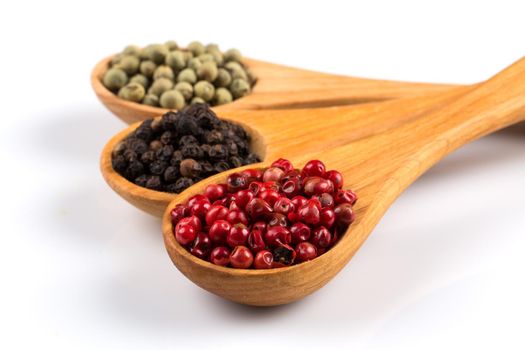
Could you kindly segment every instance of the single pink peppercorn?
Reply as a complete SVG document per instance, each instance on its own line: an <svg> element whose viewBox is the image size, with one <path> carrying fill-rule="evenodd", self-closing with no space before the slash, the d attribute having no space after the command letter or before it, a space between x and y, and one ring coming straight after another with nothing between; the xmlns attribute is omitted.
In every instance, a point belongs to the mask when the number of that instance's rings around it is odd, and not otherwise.
<svg viewBox="0 0 525 350"><path fill-rule="evenodd" d="M222 198L225 194L227 190L227 186L220 184L209 184L205 189L205 196L212 202Z"/></svg>
<svg viewBox="0 0 525 350"><path fill-rule="evenodd" d="M297 243L296 249L295 247L297 261L302 262L311 260L317 257L317 248L312 244L308 242L302 242L298 244Z"/></svg>
<svg viewBox="0 0 525 350"><path fill-rule="evenodd" d="M264 232L265 231L260 231L252 228L249 235L248 234L247 245L254 253L256 253L264 249L265 249L266 245L263 238Z"/></svg>
<svg viewBox="0 0 525 350"><path fill-rule="evenodd" d="M298 223L293 224L290 229L292 241L293 244L298 244L302 242L308 241L311 235L311 231L310 227L305 224L301 222L296 222Z"/></svg>
<svg viewBox="0 0 525 350"><path fill-rule="evenodd" d="M257 269L269 269L273 267L274 258L272 253L270 251L266 250L262 250L258 252L257 252L256 256L255 256L253 264L256 270Z"/></svg>
<svg viewBox="0 0 525 350"><path fill-rule="evenodd" d="M211 226L215 221L220 220L224 220L226 219L229 212L229 210L225 207L221 205L212 205L207 212L205 217L205 221L208 226Z"/></svg>
<svg viewBox="0 0 525 350"><path fill-rule="evenodd" d="M331 236L330 231L326 228L322 226L319 227L313 230L310 242L319 248L326 248L330 245L332 237Z"/></svg>
<svg viewBox="0 0 525 350"><path fill-rule="evenodd" d="M271 164L271 167L276 167L281 169L285 172L287 172L293 170L293 166L291 162L288 160L281 158L279 158Z"/></svg>
<svg viewBox="0 0 525 350"><path fill-rule="evenodd" d="M339 189L343 187L344 183L343 177L341 173L338 171L334 170L330 170L325 173L325 178L331 181L334 185L335 189Z"/></svg>
<svg viewBox="0 0 525 350"><path fill-rule="evenodd" d="M224 220L216 220L210 227L208 232L211 240L214 244L218 245L222 245L226 243L226 239L230 231L232 226L231 225L228 221Z"/></svg>
<svg viewBox="0 0 525 350"><path fill-rule="evenodd" d="M312 160L308 162L307 162L303 168L300 174L304 177L316 176L323 177L325 174L326 169L325 164L318 160Z"/></svg>
<svg viewBox="0 0 525 350"><path fill-rule="evenodd" d="M210 262L216 265L222 266L226 266L229 264L230 260L230 254L231 254L230 250L226 247L222 246L218 246L213 249L210 254Z"/></svg>
<svg viewBox="0 0 525 350"><path fill-rule="evenodd" d="M189 207L185 205L181 204L177 204L171 211L170 213L171 221L172 225L175 225L183 218L190 215Z"/></svg>
<svg viewBox="0 0 525 350"><path fill-rule="evenodd" d="M208 235L204 233L200 232L202 233L198 233L190 249L190 253L197 257L201 258L202 259L206 259L211 251L212 249L212 244L210 239Z"/></svg>
<svg viewBox="0 0 525 350"><path fill-rule="evenodd" d="M247 269L252 266L253 260L253 253L247 247L243 246L236 246L233 250L230 256L230 263L232 267L237 268L243 269Z"/></svg>
<svg viewBox="0 0 525 350"><path fill-rule="evenodd" d="M249 236L250 232L246 226L242 224L236 224L231 227L230 230L227 235L226 240L227 244L231 247L233 248L240 245L245 245Z"/></svg>

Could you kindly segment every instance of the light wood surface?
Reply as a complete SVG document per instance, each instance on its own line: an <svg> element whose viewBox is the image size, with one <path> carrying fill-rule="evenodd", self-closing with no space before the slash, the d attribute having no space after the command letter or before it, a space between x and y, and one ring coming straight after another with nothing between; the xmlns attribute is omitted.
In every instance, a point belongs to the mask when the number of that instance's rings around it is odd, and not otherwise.
<svg viewBox="0 0 525 350"><path fill-rule="evenodd" d="M245 64L251 68L258 78L252 93L229 104L213 107L217 113L234 110L288 109L297 108L313 108L373 102L405 97L421 96L438 92L443 92L456 85L399 82L349 77L316 72L279 65L251 59L245 59ZM92 87L100 101L114 114L128 124L154 117L165 113L167 109L153 107L124 100L112 93L101 83L101 79L106 72L111 56L97 63L92 72L91 77Z"/></svg>
<svg viewBox="0 0 525 350"><path fill-rule="evenodd" d="M344 267L366 239L385 212L402 191L430 167L452 151L473 140L522 120L525 112L525 58L478 87L461 90L457 95L435 100L435 108L427 106L421 111L422 100L407 104L402 100L366 106L355 106L349 116L362 115L372 119L389 120L387 116L412 115L402 122L389 128L350 140L345 144L330 143L322 148L319 144L316 152L302 150L304 142L296 147L274 147L267 144L268 161L272 161L274 156L286 156L298 166L313 158L324 160L328 168L340 170L345 177L346 187L356 190L360 198L356 205L357 220L329 252L311 261L286 268L267 270L242 270L220 267L194 257L174 240L168 212L178 203L185 203L191 195L202 192L205 186L210 183L224 182L228 174L237 170L222 173L202 181L183 192L169 205L163 218L163 234L167 250L173 262L182 273L199 286L226 299L245 304L265 306L289 303L307 296L322 287ZM274 128L279 127L283 134L295 134L296 129L281 128L279 124L274 122ZM313 110L311 115L317 115L320 125L325 120L318 110ZM319 134L311 130L310 140L316 145ZM254 126L262 135L266 131Z"/></svg>
<svg viewBox="0 0 525 350"><path fill-rule="evenodd" d="M455 87L446 92L428 96L359 105L312 109L274 110L262 111L232 110L221 113L219 117L242 125L252 137L252 151L256 152L262 159L291 158L323 150L328 150L371 135L390 129L407 121L418 117L445 104L456 96L473 87ZM138 208L155 216L161 217L166 207L178 195L150 190L133 184L113 170L111 163L111 153L116 144L124 138L141 123L137 122L115 135L105 146L101 155L101 171L106 181L116 193ZM390 113L391 108L397 109L398 113Z"/></svg>

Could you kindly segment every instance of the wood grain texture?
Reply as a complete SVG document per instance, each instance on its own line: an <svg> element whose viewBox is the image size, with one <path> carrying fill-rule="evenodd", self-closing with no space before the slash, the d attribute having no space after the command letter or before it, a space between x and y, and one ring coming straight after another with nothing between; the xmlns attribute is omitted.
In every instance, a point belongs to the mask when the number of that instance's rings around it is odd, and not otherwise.
<svg viewBox="0 0 525 350"><path fill-rule="evenodd" d="M379 101L405 97L421 96L438 92L443 92L455 86L453 85L400 82L349 77L322 73L305 70L249 59L245 59L245 64L251 68L259 79L252 93L231 103L213 108L217 113L235 110L286 109L299 108L313 108ZM114 114L128 124L158 116L165 113L167 109L153 107L124 100L115 95L102 84L101 80L108 67L111 56L97 63L91 74L91 84L99 100Z"/></svg>
<svg viewBox="0 0 525 350"><path fill-rule="evenodd" d="M447 92L428 96L359 105L312 109L275 110L261 111L232 110L223 112L219 117L242 125L251 136L252 151L259 155L264 159L272 160L280 157L293 158L323 150L328 150L371 135L377 134L419 117L434 109L439 108L458 95L473 87L457 87L448 90ZM111 162L111 153L117 143L123 139L141 123L137 122L114 136L105 146L101 155L101 171L105 180L115 192L136 207L155 216L161 217L166 207L178 195L150 190L133 184L112 169ZM389 112L392 108L398 111L394 114Z"/></svg>
<svg viewBox="0 0 525 350"><path fill-rule="evenodd" d="M449 96L446 101L438 100L434 108L427 106L425 114L419 111L421 106L417 103L405 105L403 100L374 105L375 111L369 106L357 106L352 113L359 114L361 109L366 109L371 119L380 119L402 114L410 114L417 117L408 117L401 123L385 130L351 140L345 144L306 152L288 148L278 152L267 150L269 155L283 151L299 167L312 158L322 159L328 167L340 170L345 177L346 187L356 190L359 196L356 206L357 219L334 247L325 254L311 261L286 268L267 270L242 270L220 267L194 257L175 241L168 212L177 204L186 202L192 195L203 192L206 184L224 182L228 174L237 170L219 174L198 183L180 194L168 207L163 218L163 234L167 250L173 262L182 273L199 286L222 297L239 303L263 306L283 304L298 300L321 288L341 270L364 242L387 209L403 190L434 164L454 150L473 140L525 119L525 58L481 85L465 90L454 96ZM282 132L294 132L290 129Z"/></svg>

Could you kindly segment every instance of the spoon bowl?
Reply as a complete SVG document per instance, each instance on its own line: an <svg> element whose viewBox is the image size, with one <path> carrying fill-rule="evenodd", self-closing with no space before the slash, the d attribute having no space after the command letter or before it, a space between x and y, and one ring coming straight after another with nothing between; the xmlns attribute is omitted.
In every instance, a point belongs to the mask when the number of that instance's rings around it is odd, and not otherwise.
<svg viewBox="0 0 525 350"><path fill-rule="evenodd" d="M354 104L386 100L411 96L420 96L448 90L455 85L400 82L349 77L316 72L284 66L247 58L243 61L254 73L258 79L251 94L224 105L213 107L217 114L233 110L283 109L312 108ZM102 78L107 70L112 55L98 62L91 73L91 83L97 97L111 112L128 124L158 116L167 113L168 109L150 106L121 99L102 84Z"/></svg>
<svg viewBox="0 0 525 350"><path fill-rule="evenodd" d="M388 208L403 190L434 164L454 150L473 140L523 120L525 108L525 59L524 58L486 82L470 89L466 89L446 102L440 101L423 114L417 113L417 105L407 106L400 101L378 105L370 116L377 118L386 113L390 115L407 114L418 115L414 118L405 118L404 122L388 129L361 137L342 145L322 151L301 154L295 153L288 158L297 166L303 165L307 160L317 158L323 160L329 169L338 169L348 181L348 186L357 192L359 199L355 206L356 220L333 248L314 260L289 267L267 270L250 270L219 267L193 256L177 243L173 235L169 212L178 204L186 202L191 196L203 192L206 185L225 181L227 176L238 169L216 175L191 186L170 203L163 217L163 236L169 256L178 269L198 286L227 299L244 304L263 306L285 304L301 299L322 287L344 267L364 242Z"/></svg>

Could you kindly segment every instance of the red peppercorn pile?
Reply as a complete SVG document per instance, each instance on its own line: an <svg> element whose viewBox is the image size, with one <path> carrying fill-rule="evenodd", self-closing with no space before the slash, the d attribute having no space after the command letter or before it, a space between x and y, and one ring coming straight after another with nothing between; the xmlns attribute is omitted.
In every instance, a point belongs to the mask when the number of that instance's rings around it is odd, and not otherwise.
<svg viewBox="0 0 525 350"><path fill-rule="evenodd" d="M217 265L248 269L249 268L264 269L288 266L313 259L322 254L332 247L355 219L353 207L358 197L352 190L343 190L343 178L340 172L333 170L327 171L325 166L320 160L311 160L300 170L295 169L289 160L279 159L266 169L250 169L229 175L226 184L212 184L207 186L204 194L195 195L185 204L178 204L171 212L171 219L176 240L193 255Z"/></svg>

